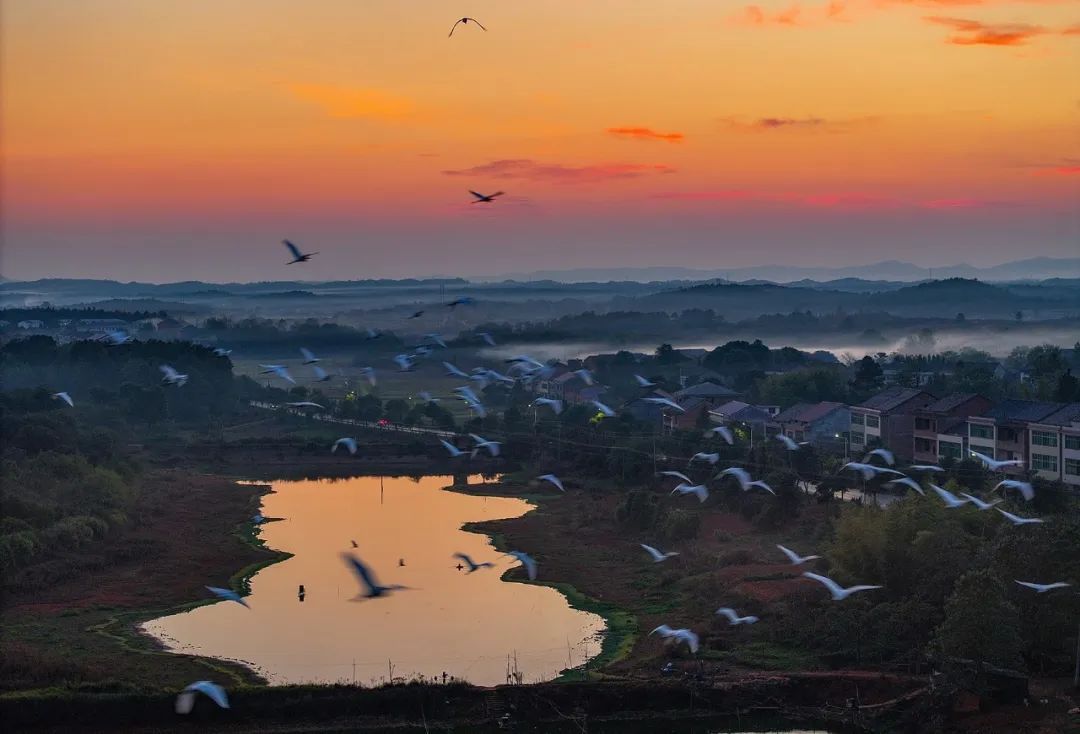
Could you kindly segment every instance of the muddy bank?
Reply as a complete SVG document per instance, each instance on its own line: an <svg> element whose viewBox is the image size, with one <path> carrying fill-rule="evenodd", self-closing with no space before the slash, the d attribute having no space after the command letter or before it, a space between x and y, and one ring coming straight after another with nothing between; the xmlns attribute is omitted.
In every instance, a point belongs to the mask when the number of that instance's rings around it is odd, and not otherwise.
<svg viewBox="0 0 1080 734"><path fill-rule="evenodd" d="M204 587L239 584L263 565L288 557L259 546L250 521L267 486L240 485L230 479L167 469L152 469L143 477L140 497L129 522L118 534L74 553L62 553L6 578L0 621L3 625L5 654L0 686L6 690L43 688L60 684L71 689L90 687L101 691L171 689L200 677L217 676L229 682L255 684L262 682L249 668L228 662L164 653L156 642L137 633L138 623L212 601Z"/></svg>

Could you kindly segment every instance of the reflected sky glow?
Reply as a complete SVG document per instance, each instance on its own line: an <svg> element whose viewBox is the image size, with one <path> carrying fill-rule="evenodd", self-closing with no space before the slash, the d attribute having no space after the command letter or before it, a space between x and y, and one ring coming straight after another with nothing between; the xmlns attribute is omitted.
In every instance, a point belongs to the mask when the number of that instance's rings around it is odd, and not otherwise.
<svg viewBox="0 0 1080 734"><path fill-rule="evenodd" d="M295 554L292 558L261 570L251 581L250 610L234 603L217 603L147 623L144 628L176 651L247 661L273 683L353 681L364 684L385 680L391 660L395 677L453 675L481 685L505 683L507 656L516 653L518 667L527 682L555 677L568 663L582 664L587 644L589 655L598 653L602 618L569 608L564 596L547 587L501 582L499 576L517 562L497 555L486 536L460 531L462 523L520 516L531 508L525 501L510 498L476 497L441 490L452 482L452 477L385 478L381 493L379 476L344 479L273 482L274 493L264 497L263 515L284 520L264 524L261 534L268 546ZM415 588L377 600L352 601L360 588L338 554L352 550L352 539L360 546L355 552L372 567L381 583L406 585ZM457 551L498 566L468 575L457 569L452 554ZM306 599L298 601L298 585L305 585ZM226 585L224 579L207 579L208 585Z"/></svg>

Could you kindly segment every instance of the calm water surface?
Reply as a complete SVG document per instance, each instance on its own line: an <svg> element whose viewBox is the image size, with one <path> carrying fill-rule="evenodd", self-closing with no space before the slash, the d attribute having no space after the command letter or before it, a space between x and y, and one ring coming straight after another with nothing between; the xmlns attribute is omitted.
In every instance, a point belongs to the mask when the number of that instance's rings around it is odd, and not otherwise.
<svg viewBox="0 0 1080 734"><path fill-rule="evenodd" d="M532 509L525 501L511 498L476 497L443 490L453 477L433 476L419 479L367 477L338 480L272 481L274 493L263 497L262 515L283 520L263 524L260 534L269 547L294 554L292 558L259 571L251 581L250 610L232 602L215 603L144 624L145 630L173 650L246 662L275 684L354 681L366 684L393 677L440 676L443 672L482 685L506 683L508 654L526 682L550 679L570 665L577 666L598 653L604 621L596 615L571 609L563 595L548 587L500 581L500 575L517 561L497 555L486 536L460 530L464 522L518 517ZM373 568L380 582L415 587L383 598L353 602L360 587L339 556L343 552L355 552ZM470 574L458 570L452 553L459 551L497 566ZM206 579L207 585L228 586L227 578ZM300 584L306 587L303 602L297 597Z"/></svg>

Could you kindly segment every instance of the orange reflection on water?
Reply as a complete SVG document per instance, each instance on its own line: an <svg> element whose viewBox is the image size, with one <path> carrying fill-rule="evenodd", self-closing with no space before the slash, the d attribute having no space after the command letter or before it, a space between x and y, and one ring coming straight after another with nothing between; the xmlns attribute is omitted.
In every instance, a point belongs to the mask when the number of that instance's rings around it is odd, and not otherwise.
<svg viewBox="0 0 1080 734"><path fill-rule="evenodd" d="M283 518L263 525L260 534L269 547L294 554L292 558L263 569L251 580L250 610L229 601L148 622L143 628L176 651L246 661L274 683L354 681L365 684L387 679L391 662L394 676L440 676L443 672L484 686L506 682L507 655L514 656L526 682L552 678L572 660L575 666L600 650L596 637L605 627L599 616L571 609L562 595L549 587L501 582L499 576L517 561L497 555L486 536L461 531L464 522L518 517L532 509L519 499L471 496L443 490L453 477L433 476L419 479L367 477L333 480L272 482L274 493L265 496L261 513L268 518ZM354 601L360 586L339 555L353 551L373 569L380 583L414 587L379 599ZM497 566L470 574L458 570L452 554L459 551ZM226 586L225 579L207 579L207 585ZM298 598L299 585L304 585L304 601Z"/></svg>

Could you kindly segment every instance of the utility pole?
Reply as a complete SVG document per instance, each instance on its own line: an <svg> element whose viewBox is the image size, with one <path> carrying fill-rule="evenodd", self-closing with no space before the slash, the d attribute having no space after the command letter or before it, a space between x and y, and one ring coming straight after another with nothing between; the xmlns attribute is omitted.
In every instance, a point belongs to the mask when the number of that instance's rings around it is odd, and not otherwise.
<svg viewBox="0 0 1080 734"><path fill-rule="evenodd" d="M1080 623L1078 623L1078 628L1076 652L1076 660L1074 670L1073 684L1074 688L1080 687Z"/></svg>

